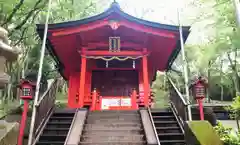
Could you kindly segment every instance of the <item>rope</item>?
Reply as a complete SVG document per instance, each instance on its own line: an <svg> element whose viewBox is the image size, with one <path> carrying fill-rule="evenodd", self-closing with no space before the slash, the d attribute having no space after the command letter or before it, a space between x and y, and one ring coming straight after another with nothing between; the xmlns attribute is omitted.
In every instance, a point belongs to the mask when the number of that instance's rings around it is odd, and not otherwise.
<svg viewBox="0 0 240 145"><path fill-rule="evenodd" d="M34 104L33 109L31 122L30 127L28 142L28 145L31 145L33 140L34 131L36 115L38 99L39 95L40 83L42 75L43 63L45 51L46 46L45 48L47 38L48 26L48 22L50 14L51 4L51 0L49 0L48 7L48 9L45 23L44 34L43 41L41 49L41 53L39 67L37 80L36 87L34 102Z"/></svg>
<svg viewBox="0 0 240 145"><path fill-rule="evenodd" d="M129 59L136 60L141 58L145 56L146 56L148 55L145 55L141 56L133 57L129 56L125 57L122 56L123 58L117 56L113 56L109 58L108 57L100 56L81 56L86 58L89 59L99 59L107 61L117 60L121 61L125 61Z"/></svg>

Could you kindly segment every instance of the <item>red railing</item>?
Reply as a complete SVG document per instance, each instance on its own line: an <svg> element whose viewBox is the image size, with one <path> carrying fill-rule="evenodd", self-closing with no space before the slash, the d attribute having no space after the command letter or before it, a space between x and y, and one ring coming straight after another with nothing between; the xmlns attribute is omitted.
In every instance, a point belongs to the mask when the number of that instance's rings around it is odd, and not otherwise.
<svg viewBox="0 0 240 145"><path fill-rule="evenodd" d="M148 97L149 101L149 106L151 109L152 104L153 106L154 100L155 95L153 91L151 89L149 96L148 94L149 98ZM145 105L144 102L144 96L143 95L139 95L143 93L139 93L138 95L137 93L137 102L139 105L144 106Z"/></svg>

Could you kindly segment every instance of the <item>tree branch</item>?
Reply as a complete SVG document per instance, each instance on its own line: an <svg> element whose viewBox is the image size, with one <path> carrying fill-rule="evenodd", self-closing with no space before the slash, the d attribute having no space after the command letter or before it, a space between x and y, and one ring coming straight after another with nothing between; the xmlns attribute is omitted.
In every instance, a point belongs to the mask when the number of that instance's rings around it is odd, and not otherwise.
<svg viewBox="0 0 240 145"><path fill-rule="evenodd" d="M87 10L95 5L94 4L92 1L88 6L85 7L81 15L81 17L85 17L87 13Z"/></svg>
<svg viewBox="0 0 240 145"><path fill-rule="evenodd" d="M20 0L18 4L14 7L11 13L7 18L6 21L1 24L3 27L5 25L12 20L13 17L23 4L24 2L24 0Z"/></svg>
<svg viewBox="0 0 240 145"><path fill-rule="evenodd" d="M25 27L21 33L21 37L20 38L13 46L16 46L20 43L25 39L30 38L28 37L24 37L24 36L27 31L27 28L29 27ZM36 18L36 17L39 13L41 10L38 10L34 15L32 18L31 23L33 23ZM33 36L37 33L32 34L34 35L30 35Z"/></svg>
<svg viewBox="0 0 240 145"><path fill-rule="evenodd" d="M231 67L233 71L235 78L235 88L237 93L239 93L240 92L239 88L240 90L239 85L239 79L240 81L239 77L236 66L234 65L233 61L230 56L230 53L227 54L227 55L230 62ZM237 94L235 95L240 95L238 94Z"/></svg>
<svg viewBox="0 0 240 145"><path fill-rule="evenodd" d="M21 33L21 36L19 40L14 44L12 45L15 46L16 46L23 41L24 38L27 38L25 37L24 36L26 32L28 27L25 27Z"/></svg>
<svg viewBox="0 0 240 145"><path fill-rule="evenodd" d="M21 23L16 26L13 30L13 32L12 30L9 34L10 37L16 29L17 30L18 30L22 28L23 26L24 25L25 25L28 20L34 13L35 12L40 9L44 7L46 3L46 0L45 3L41 6L38 5L44 0L38 0L35 4L33 8L26 16Z"/></svg>

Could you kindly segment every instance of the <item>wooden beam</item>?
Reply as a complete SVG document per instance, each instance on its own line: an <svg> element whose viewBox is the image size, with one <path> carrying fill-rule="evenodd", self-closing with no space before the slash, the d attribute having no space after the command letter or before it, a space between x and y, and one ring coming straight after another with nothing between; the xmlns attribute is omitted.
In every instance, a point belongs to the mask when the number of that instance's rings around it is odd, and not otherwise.
<svg viewBox="0 0 240 145"><path fill-rule="evenodd" d="M162 37L170 38L174 38L176 37L175 35L179 32L171 32L170 34L168 30L160 30L156 28L148 27L147 26L134 23L126 21L121 21L119 22L120 26L123 26L134 30L137 31L154 35ZM52 36L60 36L67 35L84 32L96 29L101 27L108 26L110 27L109 24L108 20L104 20L102 21L97 21L93 23L82 25L78 27L59 30L60 31L54 32L53 31Z"/></svg>
<svg viewBox="0 0 240 145"><path fill-rule="evenodd" d="M94 71L105 70L105 71L112 70L118 70L118 71L122 70L126 71L127 70L138 70L138 68L93 68Z"/></svg>
<svg viewBox="0 0 240 145"><path fill-rule="evenodd" d="M109 47L109 43L99 42L90 42L86 44L86 46L91 48L102 47ZM121 40L121 47L125 47L134 48L136 49L137 47L139 49L143 47L142 45L134 43L128 42L122 42Z"/></svg>
<svg viewBox="0 0 240 145"><path fill-rule="evenodd" d="M126 21L120 21L119 24L120 22L120 26L124 26L126 27L134 30L137 31L150 34L163 37L171 38L175 38L175 35L173 34L174 32L173 33L169 33L169 31L165 30L157 30L153 28L148 28L147 26L141 25L140 25Z"/></svg>
<svg viewBox="0 0 240 145"><path fill-rule="evenodd" d="M108 21L105 20L105 21L96 22L92 24L86 24L81 26L81 27L66 29L61 30L57 32L53 32L52 35L53 36L59 36L68 35L76 33L84 32L99 28L104 26L108 25Z"/></svg>
<svg viewBox="0 0 240 145"><path fill-rule="evenodd" d="M84 51L79 51L80 54L88 56L140 56L145 55L149 52L134 51L122 51L118 52L102 51L86 51L82 52Z"/></svg>

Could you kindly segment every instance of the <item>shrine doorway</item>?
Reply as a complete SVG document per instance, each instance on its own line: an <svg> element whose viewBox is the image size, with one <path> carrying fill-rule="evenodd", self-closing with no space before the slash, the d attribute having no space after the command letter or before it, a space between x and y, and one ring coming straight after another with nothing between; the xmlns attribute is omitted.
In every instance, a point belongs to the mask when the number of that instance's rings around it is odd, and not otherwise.
<svg viewBox="0 0 240 145"><path fill-rule="evenodd" d="M100 95L100 96L109 97L118 97L120 96L129 97L133 89L136 89L138 92L138 87L139 83L138 78L138 71L134 70L98 70L92 72L92 89L96 88L99 91Z"/></svg>

